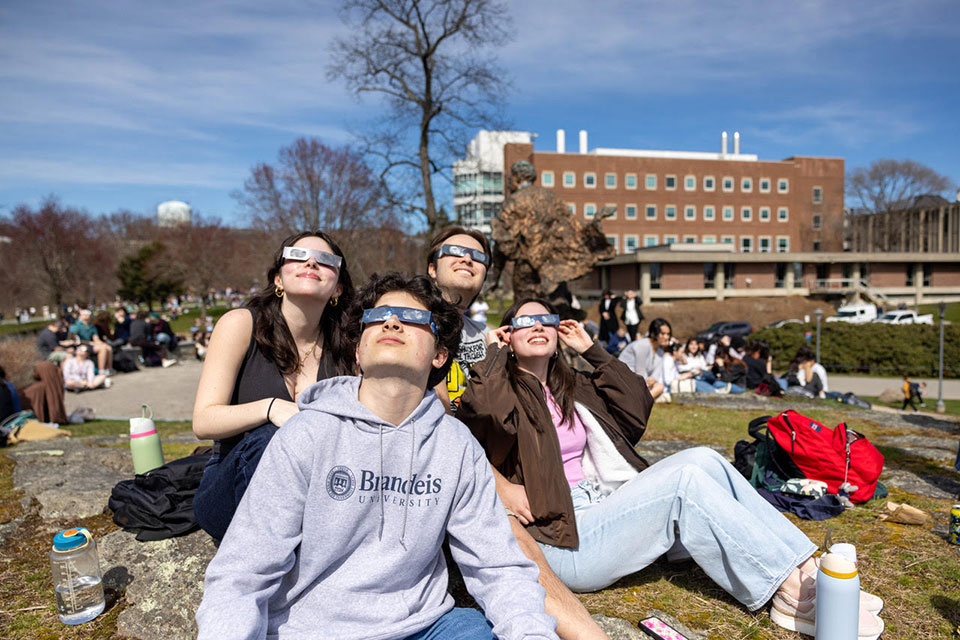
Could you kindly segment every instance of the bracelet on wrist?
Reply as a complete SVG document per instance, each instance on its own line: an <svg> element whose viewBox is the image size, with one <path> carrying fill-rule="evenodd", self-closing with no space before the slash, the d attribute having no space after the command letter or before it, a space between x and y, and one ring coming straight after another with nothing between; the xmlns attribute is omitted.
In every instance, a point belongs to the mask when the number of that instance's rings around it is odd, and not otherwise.
<svg viewBox="0 0 960 640"><path fill-rule="evenodd" d="M270 419L270 412L274 403L277 397L273 397L275 398L272 398L268 406L267 415L266 414L267 422L271 422Z"/></svg>

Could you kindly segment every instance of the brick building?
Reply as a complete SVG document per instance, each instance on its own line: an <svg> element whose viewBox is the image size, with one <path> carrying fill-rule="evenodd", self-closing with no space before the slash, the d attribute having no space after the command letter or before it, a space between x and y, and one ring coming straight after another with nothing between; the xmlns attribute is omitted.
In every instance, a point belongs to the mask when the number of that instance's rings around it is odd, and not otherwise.
<svg viewBox="0 0 960 640"><path fill-rule="evenodd" d="M793 157L780 161L761 161L756 155L739 153L739 135L735 133L733 153L728 153L725 132L719 153L596 148L587 151L586 132L580 131L580 153L565 152L565 133L560 130L557 151L535 151L533 143L507 143L504 147L504 167L525 159L537 168L540 186L552 189L577 215L589 220L605 207L613 207L617 213L604 221L604 230L620 253L631 253L638 248L676 243L729 244L742 253L839 251L843 249L844 165L843 158Z"/></svg>

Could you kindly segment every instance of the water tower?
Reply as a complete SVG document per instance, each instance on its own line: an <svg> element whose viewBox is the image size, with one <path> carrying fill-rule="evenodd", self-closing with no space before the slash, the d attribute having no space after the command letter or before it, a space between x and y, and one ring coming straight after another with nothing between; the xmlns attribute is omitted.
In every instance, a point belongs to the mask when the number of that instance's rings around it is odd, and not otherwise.
<svg viewBox="0 0 960 640"><path fill-rule="evenodd" d="M191 220L192 210L189 204L181 201L172 200L161 203L157 207L157 222L160 227L171 227L186 224L190 224Z"/></svg>

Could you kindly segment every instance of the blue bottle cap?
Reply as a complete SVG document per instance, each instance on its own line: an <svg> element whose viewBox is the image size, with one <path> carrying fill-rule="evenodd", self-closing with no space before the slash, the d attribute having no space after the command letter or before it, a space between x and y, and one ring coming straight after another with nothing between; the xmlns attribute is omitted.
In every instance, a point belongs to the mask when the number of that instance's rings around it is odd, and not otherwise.
<svg viewBox="0 0 960 640"><path fill-rule="evenodd" d="M54 536L54 549L58 551L66 551L84 546L88 541L89 531L85 528L80 527L63 530Z"/></svg>

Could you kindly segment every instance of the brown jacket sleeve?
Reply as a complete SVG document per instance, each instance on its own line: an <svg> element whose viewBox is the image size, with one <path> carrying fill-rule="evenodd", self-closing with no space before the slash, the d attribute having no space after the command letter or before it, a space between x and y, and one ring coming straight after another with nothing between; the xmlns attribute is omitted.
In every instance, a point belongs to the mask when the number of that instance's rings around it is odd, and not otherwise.
<svg viewBox="0 0 960 640"><path fill-rule="evenodd" d="M484 448L491 463L499 469L516 442L517 431L515 415L517 408L517 398L508 380L506 365L509 349L498 346L488 346L486 358L472 367L466 388L455 416L468 426L474 436Z"/></svg>
<svg viewBox="0 0 960 640"><path fill-rule="evenodd" d="M589 375L589 380L598 394L604 401L609 412L629 442L634 446L640 440L644 433L653 404L653 399L643 377L636 374L625 364L604 350L597 342L581 355L595 368Z"/></svg>

